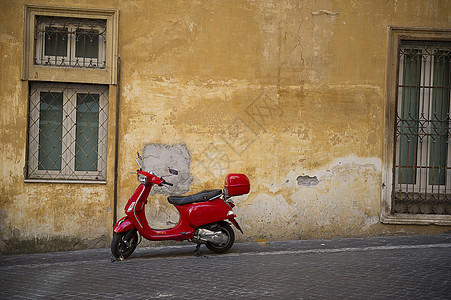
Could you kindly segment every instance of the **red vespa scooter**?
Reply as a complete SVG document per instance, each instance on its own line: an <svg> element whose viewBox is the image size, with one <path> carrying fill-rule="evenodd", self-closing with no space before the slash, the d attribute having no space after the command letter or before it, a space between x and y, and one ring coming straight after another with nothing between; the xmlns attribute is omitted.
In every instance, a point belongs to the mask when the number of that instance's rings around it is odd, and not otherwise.
<svg viewBox="0 0 451 300"><path fill-rule="evenodd" d="M145 207L150 190L155 185L173 185L149 171L143 170L139 161L143 158L138 154L138 158L134 160L138 163L137 177L140 184L126 204L125 209L126 216L119 220L114 227L111 251L114 257L122 260L130 256L138 246L138 234L149 240L155 241L172 240L179 241L188 240L197 244L195 254L200 255L200 245L205 244L208 249L217 253L223 253L230 249L234 243L235 235L230 223L243 233L235 218L236 216L233 211L234 204L230 197L249 193L250 187L248 178L243 174L228 174L225 179L224 190L219 189L207 190L188 196L168 196L168 202L174 205L179 213L179 220L177 225L171 229L159 230L150 228L145 215ZM170 175L177 175L179 171L169 168Z"/></svg>

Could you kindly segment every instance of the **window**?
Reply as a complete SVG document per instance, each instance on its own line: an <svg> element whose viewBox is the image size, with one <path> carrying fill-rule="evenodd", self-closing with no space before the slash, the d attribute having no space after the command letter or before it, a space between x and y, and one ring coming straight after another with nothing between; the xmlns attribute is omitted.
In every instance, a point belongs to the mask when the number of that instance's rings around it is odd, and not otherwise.
<svg viewBox="0 0 451 300"><path fill-rule="evenodd" d="M28 141L26 163L24 170L25 182L105 182L107 178L107 156L109 85L116 83L117 77L116 66L117 54L118 10L86 9L32 5L25 4L24 9L24 31L22 79L28 81L29 93Z"/></svg>
<svg viewBox="0 0 451 300"><path fill-rule="evenodd" d="M116 84L117 80L118 16L118 10L61 8L57 7L31 5L25 4L24 9L24 33L22 69L22 80L35 81L70 82L104 84Z"/></svg>
<svg viewBox="0 0 451 300"><path fill-rule="evenodd" d="M398 223L451 224L451 146L451 118L451 30L442 30L391 28L389 50L387 82L387 141L386 179L389 183L383 196L382 222Z"/></svg>
<svg viewBox="0 0 451 300"><path fill-rule="evenodd" d="M108 86L32 82L30 88L29 151L28 156L28 179L88 180L106 180L106 164L108 109Z"/></svg>
<svg viewBox="0 0 451 300"><path fill-rule="evenodd" d="M437 188L450 186L446 182L448 154L448 139L450 83L449 79L451 48L444 51L443 47L450 47L451 44L414 41L403 42L400 54L400 76L398 102L397 122L398 126L398 184L416 185L418 190L428 190L431 186L438 185ZM427 180L427 184L420 185L417 175ZM413 189L406 186L406 189ZM419 167L421 171L417 172Z"/></svg>
<svg viewBox="0 0 451 300"><path fill-rule="evenodd" d="M35 31L36 41L34 63L38 65L65 67L73 67L96 68L102 69L105 68L106 21L101 19L64 18L44 16L36 16L35 27Z"/></svg>
<svg viewBox="0 0 451 300"><path fill-rule="evenodd" d="M449 173L451 164L450 149L447 145L450 141L450 71L451 43L443 42L417 41L402 41L399 56L399 72L398 95L396 122L396 149L395 176L393 200L395 213L432 214L451 214L451 177Z"/></svg>

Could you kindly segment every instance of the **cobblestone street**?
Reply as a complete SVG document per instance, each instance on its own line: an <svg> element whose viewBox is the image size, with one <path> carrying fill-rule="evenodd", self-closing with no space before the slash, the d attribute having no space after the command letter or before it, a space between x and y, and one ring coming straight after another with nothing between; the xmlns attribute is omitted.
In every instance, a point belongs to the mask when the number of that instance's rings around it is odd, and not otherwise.
<svg viewBox="0 0 451 300"><path fill-rule="evenodd" d="M166 247L139 247L131 257L124 261L111 262L109 249L90 250L26 255L0 255L0 299L44 298L49 299L108 299L112 298L143 299L165 298L172 299L264 299L451 299L451 234L444 235L379 237L325 240L292 241L265 243L237 243L227 254L215 255L202 246L202 257L193 256L194 244Z"/></svg>

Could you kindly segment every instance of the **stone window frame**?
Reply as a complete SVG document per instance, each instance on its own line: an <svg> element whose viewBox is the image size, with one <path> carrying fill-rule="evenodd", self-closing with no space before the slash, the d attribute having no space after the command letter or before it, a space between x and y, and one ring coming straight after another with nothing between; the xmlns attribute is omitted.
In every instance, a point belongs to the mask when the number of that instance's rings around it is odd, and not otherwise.
<svg viewBox="0 0 451 300"><path fill-rule="evenodd" d="M21 80L28 81L31 94L31 88L35 82L50 83L61 83L74 86L78 84L105 85L109 86L118 84L117 64L118 60L118 37L119 11L114 9L97 9L66 7L60 7L24 4L23 9L23 50ZM81 68L41 65L35 64L34 59L36 44L35 35L37 17L61 18L102 20L106 22L105 47L105 68L93 68L79 67ZM73 176L69 178L61 178L51 176L47 178L42 177L30 176L28 169L29 165L33 163L33 158L29 156L31 141L29 137L32 133L30 129L30 120L31 114L28 117L28 124L26 164L24 170L24 182L31 182L74 183L83 183L106 184L106 156L107 151L104 151L102 173L99 177L93 173L77 178ZM27 99L29 108L33 99ZM107 114L106 119L110 113L106 110ZM112 90L108 86L108 91ZM78 175L73 172L73 175Z"/></svg>
<svg viewBox="0 0 451 300"><path fill-rule="evenodd" d="M26 182L36 182L47 181L52 182L61 181L88 182L106 182L106 177L107 165L106 161L107 155L108 123L108 104L109 90L107 85L96 85L64 83L32 82L30 85L30 104L27 170ZM76 150L78 126L78 94L93 94L98 96L97 108L98 120L96 147L96 170L77 170L76 163ZM56 93L61 94L62 109L61 124L58 126L61 130L61 138L55 142L61 147L59 155L60 167L56 169L49 168L45 169L39 168L39 155L41 144L46 142L46 135L41 136L40 133L41 92L46 93ZM83 138L91 138L92 131L87 130L79 135ZM79 150L82 155L83 150ZM44 140L40 141L43 136Z"/></svg>
<svg viewBox="0 0 451 300"><path fill-rule="evenodd" d="M24 30L23 41L22 80L39 81L51 81L70 82L100 84L117 84L117 68L118 46L118 10L106 9L93 9L62 7L52 7L26 4L24 7ZM35 21L37 16L43 16L69 18L106 19L106 27L105 68L101 69L83 68L72 68L56 67L34 64L35 38Z"/></svg>
<svg viewBox="0 0 451 300"><path fill-rule="evenodd" d="M386 95L385 118L385 134L383 159L384 165L382 177L381 208L381 214L380 219L382 223L389 224L408 224L431 225L451 225L451 215L411 214L392 214L392 197L394 174L393 175L394 161L394 141L396 105L398 69L399 65L398 58L400 43L402 39L418 40L442 40L451 41L451 29L443 28L418 28L390 26L388 29L386 78Z"/></svg>

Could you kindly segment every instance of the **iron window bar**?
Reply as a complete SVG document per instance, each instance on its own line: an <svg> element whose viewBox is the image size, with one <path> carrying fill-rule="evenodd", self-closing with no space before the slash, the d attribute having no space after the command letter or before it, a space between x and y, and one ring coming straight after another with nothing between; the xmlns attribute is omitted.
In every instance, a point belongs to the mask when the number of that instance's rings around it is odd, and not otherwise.
<svg viewBox="0 0 451 300"><path fill-rule="evenodd" d="M34 64L38 65L60 67L87 68L105 69L106 65L106 20L98 19L78 18L37 16L35 22L34 38L35 42L34 60Z"/></svg>
<svg viewBox="0 0 451 300"><path fill-rule="evenodd" d="M451 215L451 150L449 146L451 127L450 113L451 81L450 77L451 55L451 42L441 41L401 41L398 59L399 66L396 121L395 126L395 148L392 202L392 213L411 214L432 214Z"/></svg>

